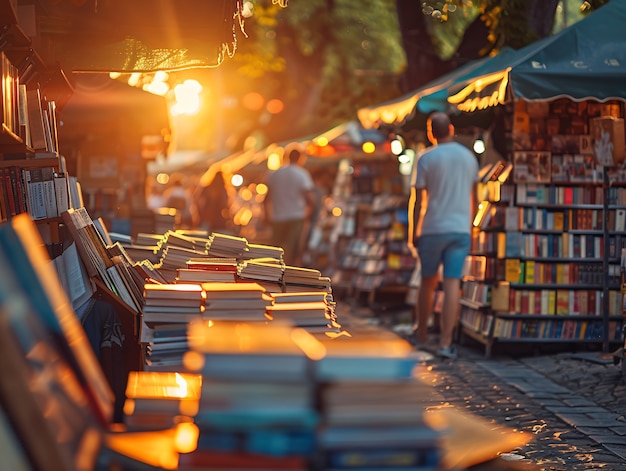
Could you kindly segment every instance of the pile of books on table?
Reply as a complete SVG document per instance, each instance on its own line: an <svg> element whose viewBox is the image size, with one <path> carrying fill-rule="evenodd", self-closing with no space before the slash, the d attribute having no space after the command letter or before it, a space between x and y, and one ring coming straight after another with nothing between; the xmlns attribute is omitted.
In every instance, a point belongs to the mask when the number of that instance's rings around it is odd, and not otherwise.
<svg viewBox="0 0 626 471"><path fill-rule="evenodd" d="M301 267L286 265L284 268L283 276L284 292L293 292L311 290L323 290L332 293L330 278L323 276L319 270L311 268Z"/></svg>
<svg viewBox="0 0 626 471"><path fill-rule="evenodd" d="M241 260L248 249L248 242L246 238L213 232L209 237L206 246L206 253L213 257L233 257Z"/></svg>
<svg viewBox="0 0 626 471"><path fill-rule="evenodd" d="M237 279L238 263L236 258L231 257L227 258L211 257L191 258L186 262L186 268L178 268L176 282L194 282L201 283L214 281L215 282L235 282Z"/></svg>
<svg viewBox="0 0 626 471"><path fill-rule="evenodd" d="M192 320L201 319L204 311L206 294L201 285L193 283L161 284L146 283L144 287L144 296L140 337L141 342L146 343L146 355L144 369L151 371L178 371L182 366L182 357L189 349L187 341L187 326Z"/></svg>
<svg viewBox="0 0 626 471"><path fill-rule="evenodd" d="M268 312L273 320L290 323L295 326L304 328L309 331L321 332L328 331L339 331L341 327L337 320L335 309L336 304L332 299L332 295L324 291L300 291L302 292L282 293L273 293L273 305L268 308Z"/></svg>
<svg viewBox="0 0 626 471"><path fill-rule="evenodd" d="M265 288L258 283L250 282L229 283L212 282L202 284L206 297L205 304L206 308L202 318L213 321L221 320L253 322L266 322L271 319L267 314L267 310L273 303L272 297L266 293Z"/></svg>
<svg viewBox="0 0 626 471"><path fill-rule="evenodd" d="M202 375L203 383L195 422L199 429L198 451L180 457L182 469L221 469L225 462L236 463L241 469L264 465L263 469L324 470L352 469L356 471L387 470L436 471L441 463L441 432L435 430L423 420L424 408L420 402L427 393L427 387L414 377L413 370L417 362L410 344L394 334L378 330L363 330L329 339L283 323L253 324L217 321L212 326L195 322L190 325L191 350L185 362L190 371Z"/></svg>

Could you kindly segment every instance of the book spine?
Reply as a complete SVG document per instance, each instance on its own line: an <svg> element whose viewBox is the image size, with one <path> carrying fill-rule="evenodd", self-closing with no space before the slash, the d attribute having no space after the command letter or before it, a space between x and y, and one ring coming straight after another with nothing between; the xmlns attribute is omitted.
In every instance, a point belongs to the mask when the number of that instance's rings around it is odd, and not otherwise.
<svg viewBox="0 0 626 471"><path fill-rule="evenodd" d="M45 199L46 210L46 214L48 218L58 217L58 214L56 200L56 192L55 192L53 176L54 169L50 167L42 169L43 177L43 183Z"/></svg>
<svg viewBox="0 0 626 471"><path fill-rule="evenodd" d="M8 205L8 219L17 214L16 210L15 201L13 187L11 180L10 169L6 167L3 171L4 186L6 198Z"/></svg>
<svg viewBox="0 0 626 471"><path fill-rule="evenodd" d="M64 174L59 174L54 176L53 180L56 197L57 212L59 215L63 212L68 210L69 208L68 181Z"/></svg>

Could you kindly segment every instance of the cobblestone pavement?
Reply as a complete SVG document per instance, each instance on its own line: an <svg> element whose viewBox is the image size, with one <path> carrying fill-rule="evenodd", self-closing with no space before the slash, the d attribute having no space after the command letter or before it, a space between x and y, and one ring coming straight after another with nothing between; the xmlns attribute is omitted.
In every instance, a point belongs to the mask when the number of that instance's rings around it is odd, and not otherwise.
<svg viewBox="0 0 626 471"><path fill-rule="evenodd" d="M532 356L496 354L487 359L479 347L462 344L459 348L459 358L453 361L439 359L426 353L419 366L419 376L432 386L435 399L492 423L493 427L530 433L533 438L528 444L507 454L506 458L534 465L533 469L544 471L571 471L594 470L626 471L626 380L619 365L599 353L574 354L570 353L541 354ZM365 309L357 310L353 308L345 313L352 322L380 323L383 327L392 327L389 318Z"/></svg>

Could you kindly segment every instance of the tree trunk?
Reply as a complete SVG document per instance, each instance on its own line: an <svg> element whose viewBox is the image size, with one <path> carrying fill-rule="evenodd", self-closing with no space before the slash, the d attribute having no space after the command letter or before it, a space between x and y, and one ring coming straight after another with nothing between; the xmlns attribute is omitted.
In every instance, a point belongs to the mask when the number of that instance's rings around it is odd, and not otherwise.
<svg viewBox="0 0 626 471"><path fill-rule="evenodd" d="M415 0L397 0L396 5L403 46L406 54L407 67L400 79L399 88L402 93L407 93L429 82L448 70L446 62L441 60L437 54L427 30L420 2Z"/></svg>
<svg viewBox="0 0 626 471"><path fill-rule="evenodd" d="M541 38L547 37L551 34L554 23L555 15L559 0L529 0L527 6L527 12L528 24L533 31Z"/></svg>

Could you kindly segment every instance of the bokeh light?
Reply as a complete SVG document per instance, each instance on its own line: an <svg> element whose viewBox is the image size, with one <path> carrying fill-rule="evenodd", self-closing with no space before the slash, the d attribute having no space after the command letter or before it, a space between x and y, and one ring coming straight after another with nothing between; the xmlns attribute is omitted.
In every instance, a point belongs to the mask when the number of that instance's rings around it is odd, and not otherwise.
<svg viewBox="0 0 626 471"><path fill-rule="evenodd" d="M243 183L244 180L242 175L238 174L233 174L231 178L231 184L235 187L240 187Z"/></svg>
<svg viewBox="0 0 626 471"><path fill-rule="evenodd" d="M362 143L362 149L364 153L369 154L374 153L376 149L376 147L374 143L369 141Z"/></svg>

